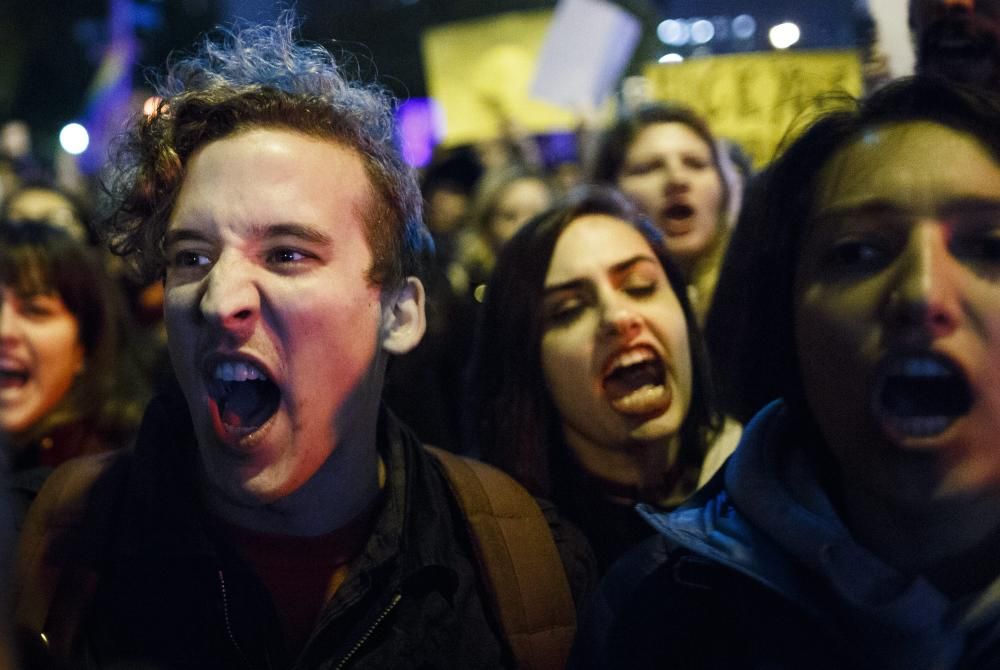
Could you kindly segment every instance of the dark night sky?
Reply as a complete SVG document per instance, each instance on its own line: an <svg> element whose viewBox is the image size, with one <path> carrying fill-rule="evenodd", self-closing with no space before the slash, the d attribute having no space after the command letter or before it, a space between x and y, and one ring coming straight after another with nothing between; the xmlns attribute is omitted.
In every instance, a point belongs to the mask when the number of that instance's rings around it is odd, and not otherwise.
<svg viewBox="0 0 1000 670"><path fill-rule="evenodd" d="M38 136L52 135L62 124L80 114L100 56L108 0L0 0L0 122L16 117L29 121ZM425 27L504 12L554 7L556 0L298 0L297 9L304 18L303 37L329 44L332 39L357 56L363 75L376 78L400 97L426 95L420 51L420 34ZM723 13L733 15L748 7L763 20L792 18L815 25L802 46L848 45L852 39L849 15L853 0L622 0L618 2L640 17L646 26L633 66L657 58L662 47L653 36L656 23L664 18ZM275 13L276 4L262 0L132 0L159 21L138 29L141 45L136 81L142 81L141 66L160 66L171 49L188 47L198 34L233 16L258 17Z"/></svg>

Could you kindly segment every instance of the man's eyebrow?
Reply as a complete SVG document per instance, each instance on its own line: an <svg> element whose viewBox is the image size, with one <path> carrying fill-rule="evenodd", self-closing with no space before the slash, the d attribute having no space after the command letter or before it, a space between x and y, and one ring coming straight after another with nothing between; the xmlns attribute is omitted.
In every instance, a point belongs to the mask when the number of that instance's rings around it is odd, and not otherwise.
<svg viewBox="0 0 1000 670"><path fill-rule="evenodd" d="M325 232L313 227L295 223L276 223L255 225L251 229L253 236L263 239L271 239L281 237L289 237L298 238L304 241L319 245L328 245L333 242L333 238Z"/></svg>
<svg viewBox="0 0 1000 670"><path fill-rule="evenodd" d="M289 237L298 238L311 243L321 245L327 245L332 243L332 237L320 230L300 224L292 223L279 223L275 224L256 224L251 227L250 232L251 237L262 239L271 239L283 237ZM164 241L166 247L185 241L206 242L211 238L200 231L193 229L180 228L167 232Z"/></svg>
<svg viewBox="0 0 1000 670"><path fill-rule="evenodd" d="M204 242L208 240L207 236L196 230L182 228L168 231L164 238L164 247L168 247L184 241Z"/></svg>

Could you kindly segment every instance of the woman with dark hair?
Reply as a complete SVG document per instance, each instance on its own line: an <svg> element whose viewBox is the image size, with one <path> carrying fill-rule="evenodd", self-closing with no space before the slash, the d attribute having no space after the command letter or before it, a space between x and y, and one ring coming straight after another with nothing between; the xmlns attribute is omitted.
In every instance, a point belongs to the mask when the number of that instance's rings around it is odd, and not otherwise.
<svg viewBox="0 0 1000 670"><path fill-rule="evenodd" d="M663 233L668 251L683 273L700 324L708 310L729 233L729 223L734 217L730 207L734 194L724 166L725 158L704 119L687 107L677 104L656 103L643 106L616 122L601 137L592 168L592 181L615 186L634 199Z"/></svg>
<svg viewBox="0 0 1000 670"><path fill-rule="evenodd" d="M50 470L67 459L124 445L138 424L146 392L128 354L126 323L117 289L106 276L97 254L63 230L45 223L1 221L0 226L0 429L8 434L14 488L25 503L31 500Z"/></svg>
<svg viewBox="0 0 1000 670"><path fill-rule="evenodd" d="M761 410L748 425L738 448L719 476L673 513L639 506L658 534L612 567L577 638L574 667L795 668L950 669L1000 667L1000 384L1000 103L987 95L935 80L909 79L890 84L866 99L827 112L792 143L772 167L762 215L751 219L754 230L740 318L732 323L746 375L768 375L780 399Z"/></svg>
<svg viewBox="0 0 1000 670"><path fill-rule="evenodd" d="M706 362L681 275L669 259L660 234L627 199L608 189L593 187L580 191L528 222L504 247L488 287L471 368L469 403L471 438L483 457L509 472L535 495L549 499L586 534L604 568L626 548L650 534L631 509L638 500L669 509L683 501L725 456L717 452L705 466L710 443L723 426L711 405Z"/></svg>
<svg viewBox="0 0 1000 670"><path fill-rule="evenodd" d="M64 229L77 240L96 246L98 242L96 235L89 224L90 216L87 205L77 196L49 182L42 180L34 180L22 183L19 188L6 196L0 209L0 218L12 221L42 221L55 227Z"/></svg>

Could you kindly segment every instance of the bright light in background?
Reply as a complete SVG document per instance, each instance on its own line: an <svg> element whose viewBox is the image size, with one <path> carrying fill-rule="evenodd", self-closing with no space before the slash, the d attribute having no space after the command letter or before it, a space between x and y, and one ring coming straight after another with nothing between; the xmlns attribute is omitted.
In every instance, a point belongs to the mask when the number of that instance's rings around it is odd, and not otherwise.
<svg viewBox="0 0 1000 670"><path fill-rule="evenodd" d="M739 39L749 39L756 33L756 22L752 16L746 14L742 14L734 18L732 22L732 27L733 35Z"/></svg>
<svg viewBox="0 0 1000 670"><path fill-rule="evenodd" d="M160 96L150 96L144 101L142 111L146 117L151 117L157 112L162 99Z"/></svg>
<svg viewBox="0 0 1000 670"><path fill-rule="evenodd" d="M88 132L85 127L78 123L70 123L63 127L59 134L59 142L64 151L73 155L78 155L82 153L87 149L90 140Z"/></svg>
<svg viewBox="0 0 1000 670"><path fill-rule="evenodd" d="M696 44L704 44L710 41L715 35L715 28L710 21L704 19L700 19L692 22L690 29L691 41Z"/></svg>
<svg viewBox="0 0 1000 670"><path fill-rule="evenodd" d="M785 49L793 45L799 41L800 37L800 29L795 23L789 22L785 22L772 27L769 32L769 39L773 47L777 49Z"/></svg>
<svg viewBox="0 0 1000 670"><path fill-rule="evenodd" d="M691 34L690 26L684 21L672 19L668 19L660 23L657 28L657 37L665 44L676 46L681 46L685 44L689 41Z"/></svg>
<svg viewBox="0 0 1000 670"><path fill-rule="evenodd" d="M676 53L667 53L658 59L658 63L679 63L684 61L683 55Z"/></svg>
<svg viewBox="0 0 1000 670"><path fill-rule="evenodd" d="M396 111L398 135L404 160L411 166L417 168L423 167L429 163L435 146L444 133L443 113L440 107L432 98L410 98L401 104Z"/></svg>

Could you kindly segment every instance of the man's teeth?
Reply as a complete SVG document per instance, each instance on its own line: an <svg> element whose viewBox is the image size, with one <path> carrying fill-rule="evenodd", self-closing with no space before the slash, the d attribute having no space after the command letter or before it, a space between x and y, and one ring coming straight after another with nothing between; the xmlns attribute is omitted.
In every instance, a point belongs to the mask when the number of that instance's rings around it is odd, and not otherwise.
<svg viewBox="0 0 1000 670"><path fill-rule="evenodd" d="M235 381L239 382L257 380L263 381L267 379L265 373L252 365L242 362L227 362L218 364L214 372L214 378L224 381Z"/></svg>

